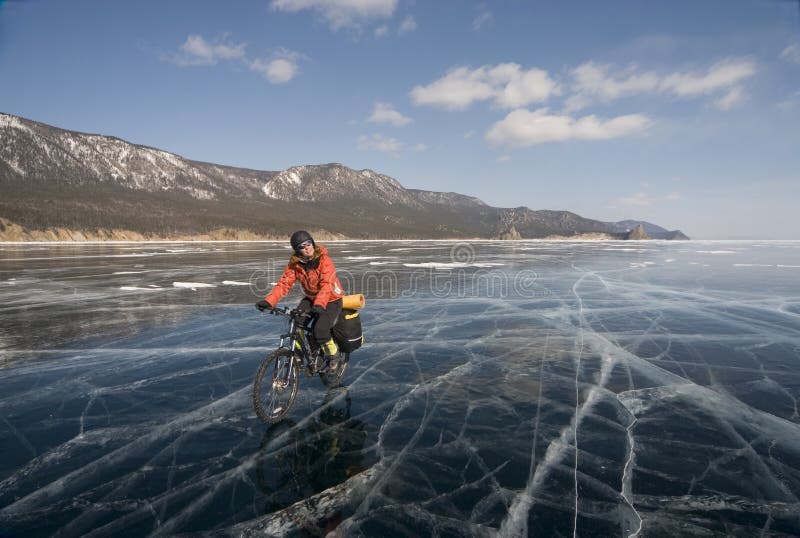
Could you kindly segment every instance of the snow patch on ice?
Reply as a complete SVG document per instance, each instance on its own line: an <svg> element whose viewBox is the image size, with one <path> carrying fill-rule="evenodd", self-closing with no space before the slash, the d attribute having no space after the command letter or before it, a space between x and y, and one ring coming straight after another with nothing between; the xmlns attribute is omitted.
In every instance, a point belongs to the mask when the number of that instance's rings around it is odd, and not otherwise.
<svg viewBox="0 0 800 538"><path fill-rule="evenodd" d="M738 253L736 251L726 250L699 250L695 252L697 253L704 254L734 254Z"/></svg>
<svg viewBox="0 0 800 538"><path fill-rule="evenodd" d="M116 271L118 272L113 272L112 275L119 275L138 274L146 272L144 271Z"/></svg>
<svg viewBox="0 0 800 538"><path fill-rule="evenodd" d="M226 280L222 282L223 285L234 286L248 286L250 282L247 282Z"/></svg>
<svg viewBox="0 0 800 538"><path fill-rule="evenodd" d="M385 256L350 256L345 258L345 259L350 260L364 260L385 259L392 259L391 257Z"/></svg>
<svg viewBox="0 0 800 538"><path fill-rule="evenodd" d="M749 264L739 263L737 264L733 264L733 267L774 267L774 265L768 264Z"/></svg>
<svg viewBox="0 0 800 538"><path fill-rule="evenodd" d="M449 263L429 262L425 262L421 263L404 263L404 267L415 267L439 269L468 268L467 267L487 268L505 265L501 263L467 263L453 262Z"/></svg>
<svg viewBox="0 0 800 538"><path fill-rule="evenodd" d="M173 287L180 288L185 288L195 290L198 288L212 288L216 287L215 285L206 283L186 282L173 282Z"/></svg>
<svg viewBox="0 0 800 538"><path fill-rule="evenodd" d="M125 291L156 291L164 288L154 287L149 287L129 286L123 286L118 289Z"/></svg>
<svg viewBox="0 0 800 538"><path fill-rule="evenodd" d="M387 249L387 252L402 252L406 251L427 250L438 250L444 247L444 245L439 246L431 246L413 247L395 248Z"/></svg>

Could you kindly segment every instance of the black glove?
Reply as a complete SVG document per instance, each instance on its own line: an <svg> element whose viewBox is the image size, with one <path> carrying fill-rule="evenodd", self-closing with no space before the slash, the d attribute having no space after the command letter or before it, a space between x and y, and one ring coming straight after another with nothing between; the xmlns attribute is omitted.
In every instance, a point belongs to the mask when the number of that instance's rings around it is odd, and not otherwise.
<svg viewBox="0 0 800 538"><path fill-rule="evenodd" d="M274 307L267 301L263 299L262 299L255 304L255 306L258 310L263 312L265 310L272 310Z"/></svg>
<svg viewBox="0 0 800 538"><path fill-rule="evenodd" d="M311 312L315 317L319 317L321 314L325 312L325 308L319 305L314 305L311 310Z"/></svg>

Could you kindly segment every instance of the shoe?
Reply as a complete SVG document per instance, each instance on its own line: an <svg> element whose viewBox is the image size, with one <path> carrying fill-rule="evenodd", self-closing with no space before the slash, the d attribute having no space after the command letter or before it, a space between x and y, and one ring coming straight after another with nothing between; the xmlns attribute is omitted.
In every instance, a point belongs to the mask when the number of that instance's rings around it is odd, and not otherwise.
<svg viewBox="0 0 800 538"><path fill-rule="evenodd" d="M329 373L333 373L337 372L340 366L340 359L338 355L334 355L326 357L327 366L327 370Z"/></svg>

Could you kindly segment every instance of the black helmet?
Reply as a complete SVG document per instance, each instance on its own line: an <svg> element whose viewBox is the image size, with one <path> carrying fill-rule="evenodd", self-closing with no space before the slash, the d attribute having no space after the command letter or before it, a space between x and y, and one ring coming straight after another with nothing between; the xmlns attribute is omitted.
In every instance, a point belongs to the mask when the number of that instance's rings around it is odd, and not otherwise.
<svg viewBox="0 0 800 538"><path fill-rule="evenodd" d="M312 237L308 232L303 230L300 230L295 232L291 235L290 242L292 249L297 252L301 244L309 240L316 246Z"/></svg>

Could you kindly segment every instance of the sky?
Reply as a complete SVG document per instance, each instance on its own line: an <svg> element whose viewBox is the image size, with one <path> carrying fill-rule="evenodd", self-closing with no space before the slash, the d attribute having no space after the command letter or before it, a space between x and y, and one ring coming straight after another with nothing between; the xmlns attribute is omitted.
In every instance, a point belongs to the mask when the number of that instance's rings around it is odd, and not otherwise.
<svg viewBox="0 0 800 538"><path fill-rule="evenodd" d="M598 220L642 219L702 239L800 239L800 8L795 0L649 0L593 2L525 1L313 0L201 1L0 0L0 111L64 128L113 136L176 153L190 159L264 170L281 170L297 165L336 162L389 175L406 187L468 194L495 206L567 210Z"/></svg>

